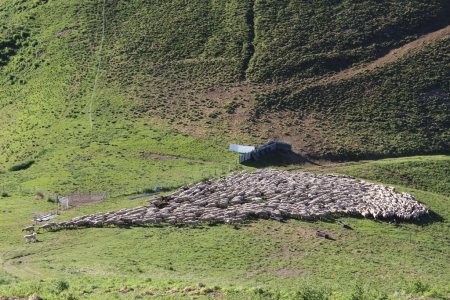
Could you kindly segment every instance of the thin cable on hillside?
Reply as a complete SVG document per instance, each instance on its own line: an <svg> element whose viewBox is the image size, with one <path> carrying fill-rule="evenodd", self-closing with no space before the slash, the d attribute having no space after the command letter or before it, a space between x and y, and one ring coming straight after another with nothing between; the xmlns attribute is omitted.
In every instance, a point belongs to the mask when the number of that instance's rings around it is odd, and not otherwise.
<svg viewBox="0 0 450 300"><path fill-rule="evenodd" d="M101 53L102 55L103 46L105 38L106 16L105 17L106 0L103 0L102 13L102 31L100 43L99 48L97 54L97 62L95 76L93 89L90 100L89 107L89 120L91 128L92 129L93 128L92 109L93 104L96 92L101 63L102 62L102 58Z"/></svg>

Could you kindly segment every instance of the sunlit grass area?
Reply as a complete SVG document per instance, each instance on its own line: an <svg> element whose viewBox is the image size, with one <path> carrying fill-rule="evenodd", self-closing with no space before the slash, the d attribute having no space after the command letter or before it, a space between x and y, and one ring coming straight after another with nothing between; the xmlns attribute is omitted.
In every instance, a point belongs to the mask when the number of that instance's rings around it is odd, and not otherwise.
<svg viewBox="0 0 450 300"><path fill-rule="evenodd" d="M447 196L414 188L404 181L397 189L412 193L438 216L421 223L401 223L397 226L384 222L366 219L342 218L353 230L344 229L330 220L307 222L291 220L286 223L271 221L257 221L235 226L226 225L190 227L158 226L123 228L103 228L47 232L38 235L39 243L26 245L22 237L21 228L30 224L31 214L35 210L48 211L54 208L54 203L34 200L33 195L14 196L1 199L1 256L3 261L1 295L29 295L35 292L51 299L66 297L101 299L120 297L137 298L152 294L162 297L182 298L198 294L207 297L274 299L278 297L297 299L298 295L309 292L338 299L346 299L359 293L368 299L375 297L388 297L407 298L410 294L427 296L433 298L444 298L448 296L449 257L448 220L450 214ZM374 168L395 165L398 173L407 172L398 166L412 168L416 165L439 163L434 169L437 175L447 170L448 157L417 157L356 163L331 170L370 180ZM144 199L130 200L126 197L117 197L65 211L57 218L64 219L80 215L147 204ZM324 230L332 235L334 241L319 239L314 235L317 229ZM377 182L391 183L389 178L376 178ZM56 286L67 284L67 288L59 291ZM185 287L192 287L192 291L185 292ZM441 182L446 182L446 177L440 177Z"/></svg>

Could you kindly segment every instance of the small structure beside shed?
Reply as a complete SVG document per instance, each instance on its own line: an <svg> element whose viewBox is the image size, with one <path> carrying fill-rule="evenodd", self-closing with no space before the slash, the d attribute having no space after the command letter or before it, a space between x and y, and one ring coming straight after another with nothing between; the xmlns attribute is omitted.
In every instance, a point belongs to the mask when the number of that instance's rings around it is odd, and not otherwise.
<svg viewBox="0 0 450 300"><path fill-rule="evenodd" d="M292 152L292 146L289 144L282 142L271 141L261 146L250 152L241 155L239 160L240 164L241 164L250 160L258 161L262 159L262 157L266 155L271 153L275 153L280 151L285 152Z"/></svg>
<svg viewBox="0 0 450 300"><path fill-rule="evenodd" d="M242 153L249 153L255 150L255 147L253 146L246 146L235 144L230 144L229 147L229 151L233 152Z"/></svg>

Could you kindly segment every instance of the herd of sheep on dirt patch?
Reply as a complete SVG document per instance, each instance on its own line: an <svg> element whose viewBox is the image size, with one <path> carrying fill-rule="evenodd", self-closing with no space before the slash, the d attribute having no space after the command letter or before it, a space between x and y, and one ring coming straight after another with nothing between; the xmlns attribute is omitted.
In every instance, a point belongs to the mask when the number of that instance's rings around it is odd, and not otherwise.
<svg viewBox="0 0 450 300"><path fill-rule="evenodd" d="M304 220L318 219L333 215L347 215L387 219L415 220L428 213L428 209L409 194L396 192L394 188L370 183L347 176L321 175L303 172L296 173L276 170L260 170L253 173L241 172L222 177L218 180L210 180L182 188L170 195L151 200L148 206L143 206L104 213L99 213L77 217L68 221L44 224L43 229L64 229L90 227L119 226L140 226L149 224L164 223L186 225L195 225L203 222L233 224L252 219L272 219L280 221L290 218Z"/></svg>

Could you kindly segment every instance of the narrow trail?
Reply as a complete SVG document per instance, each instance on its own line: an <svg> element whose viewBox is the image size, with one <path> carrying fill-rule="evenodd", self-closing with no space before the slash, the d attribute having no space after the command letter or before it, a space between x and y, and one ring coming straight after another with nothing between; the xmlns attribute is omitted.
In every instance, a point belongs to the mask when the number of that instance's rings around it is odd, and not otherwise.
<svg viewBox="0 0 450 300"><path fill-rule="evenodd" d="M105 38L106 18L105 16L106 0L103 0L102 13L102 31L99 49L98 48L97 55L97 59L95 75L94 84L91 96L89 103L89 119L91 130L93 127L93 123L92 112L93 104L95 99L98 81L102 60L102 56L103 46Z"/></svg>
<svg viewBox="0 0 450 300"><path fill-rule="evenodd" d="M377 59L367 64L349 68L330 76L311 83L304 87L307 88L324 85L353 77L359 74L369 72L386 65L397 61L413 51L421 48L449 35L450 37L450 24L446 27L441 29L424 35L417 39L398 48L392 50L384 56Z"/></svg>
<svg viewBox="0 0 450 300"><path fill-rule="evenodd" d="M11 260L7 260L3 261L2 266L3 271L12 276L15 277L22 279L31 279L42 278L43 274L39 271L37 269L33 269L29 264L26 258L22 258L20 259L21 263L20 264L14 263L14 261L10 259Z"/></svg>

